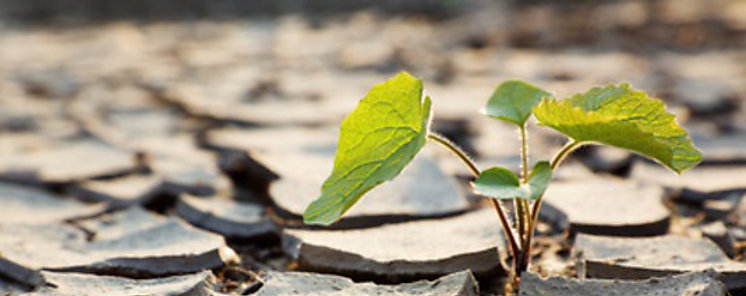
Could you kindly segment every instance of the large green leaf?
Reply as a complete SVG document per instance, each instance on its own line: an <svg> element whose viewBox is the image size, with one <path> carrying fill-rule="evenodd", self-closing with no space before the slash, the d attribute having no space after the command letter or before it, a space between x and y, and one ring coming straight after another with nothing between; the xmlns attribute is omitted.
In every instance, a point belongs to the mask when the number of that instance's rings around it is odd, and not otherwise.
<svg viewBox="0 0 746 296"><path fill-rule="evenodd" d="M520 181L516 175L508 169L501 167L494 167L483 171L473 183L475 191L482 195L498 199L509 199L518 198L531 200L535 200L542 196L548 186L552 176L552 170L550 164L545 161L537 163L532 171L529 175L528 183L521 185Z"/></svg>
<svg viewBox="0 0 746 296"><path fill-rule="evenodd" d="M673 115L666 112L664 104L660 100L648 97L644 92L631 89L626 83L616 86L596 87L585 93L560 101L554 99L544 100L534 108L533 112L540 124L550 127L563 133L578 142L592 142L606 144L630 150L654 159L679 173L693 167L701 161L701 153L694 147L685 130L676 123Z"/></svg>
<svg viewBox="0 0 746 296"><path fill-rule="evenodd" d="M310 204L304 214L304 223L329 225L338 219L368 191L376 186L397 176L425 144L429 121L431 103L429 97L422 98L423 89L422 82L406 72L402 72L384 83L375 85L359 103L355 110L342 122L339 140L332 173L322 185L321 196Z"/></svg>
<svg viewBox="0 0 746 296"><path fill-rule="evenodd" d="M531 114L532 108L542 100L542 98L552 97L551 94L535 86L520 80L510 80L500 84L489 99L484 111L486 115L522 126Z"/></svg>

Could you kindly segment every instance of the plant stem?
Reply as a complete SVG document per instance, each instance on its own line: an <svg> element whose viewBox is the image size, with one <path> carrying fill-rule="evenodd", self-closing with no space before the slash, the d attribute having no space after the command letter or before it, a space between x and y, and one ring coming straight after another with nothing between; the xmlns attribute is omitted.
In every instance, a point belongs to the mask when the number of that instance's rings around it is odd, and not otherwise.
<svg viewBox="0 0 746 296"><path fill-rule="evenodd" d="M521 274L527 267L526 252L526 245L529 240L529 232L531 229L531 217L532 217L529 205L527 201L523 199L516 198L514 201L516 217L518 221L518 225L521 247L521 251L513 266L515 276L519 278ZM521 143L520 151L521 155L521 184L526 184L528 181L528 164L529 160L528 151L528 145L527 143L528 137L525 123L519 126L519 130Z"/></svg>
<svg viewBox="0 0 746 296"><path fill-rule="evenodd" d="M561 150L557 153L551 161L551 166L552 170L556 170L556 169L564 160L570 153L580 146L584 144L583 142L577 142L573 140L571 140L566 144L565 144Z"/></svg>
<svg viewBox="0 0 746 296"><path fill-rule="evenodd" d="M514 205L518 231L521 244L523 244L526 238L526 233L528 229L528 224L530 220L530 214L528 204L525 200L515 198L514 201ZM528 180L528 155L527 132L525 124L518 127L519 128L521 143L521 173L522 183L525 184Z"/></svg>
<svg viewBox="0 0 746 296"><path fill-rule="evenodd" d="M436 133L429 132L427 136L430 139L444 146L457 156L469 169L476 179L482 173L468 155L455 144L446 138ZM498 216L504 232L508 240L510 251L514 261L517 260L519 250L518 248L518 244L513 234L509 223L505 215L505 212L497 199L489 198Z"/></svg>
<svg viewBox="0 0 746 296"><path fill-rule="evenodd" d="M513 201L515 218L516 220L516 227L519 237L519 241L522 245L525 239L526 223L527 222L526 217L526 209L523 204L519 198L514 198Z"/></svg>
<svg viewBox="0 0 746 296"><path fill-rule="evenodd" d="M525 184L528 180L528 151L527 134L527 130L525 124L520 126L519 131L520 129L520 136L522 144L521 149L522 171L522 179Z"/></svg>
<svg viewBox="0 0 746 296"><path fill-rule="evenodd" d="M442 145L447 148L457 156L468 168L475 177L475 178L480 176L481 172L476 165L466 153L454 143L448 139L438 134L430 131L427 135L428 139L430 139Z"/></svg>
<svg viewBox="0 0 746 296"><path fill-rule="evenodd" d="M527 269L531 256L531 245L536 225L538 222L538 216L541 209L543 194L534 203L531 212L531 218L527 235L527 238L522 247L521 257L519 259L517 274ZM551 167L554 172L558 166L559 166L570 153L583 144L583 142L576 142L571 140L555 155L551 162Z"/></svg>
<svg viewBox="0 0 746 296"><path fill-rule="evenodd" d="M521 203L521 208L522 206L524 210L523 211L525 215L526 223L526 233L528 233L528 229L531 222L531 206L529 206L528 201L524 199L520 199Z"/></svg>

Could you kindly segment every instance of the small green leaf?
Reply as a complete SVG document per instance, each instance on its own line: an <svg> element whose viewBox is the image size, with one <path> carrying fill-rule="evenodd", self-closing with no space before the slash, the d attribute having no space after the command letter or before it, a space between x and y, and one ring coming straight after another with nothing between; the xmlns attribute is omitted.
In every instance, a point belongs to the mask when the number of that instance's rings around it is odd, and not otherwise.
<svg viewBox="0 0 746 296"><path fill-rule="evenodd" d="M518 177L511 170L501 167L494 167L483 171L480 175L474 182L474 190L478 193L482 195L498 199L508 199L519 198L531 200L535 200L542 196L546 189L552 176L552 169L548 162L543 161L537 163L532 171L529 175L528 183L521 185Z"/></svg>
<svg viewBox="0 0 746 296"><path fill-rule="evenodd" d="M601 143L627 149L656 160L679 173L693 167L701 161L701 153L694 147L685 130L676 123L673 115L666 112L664 104L660 100L648 97L644 92L634 90L626 84L616 86L596 87L585 93L561 101L545 99L534 108L534 113L540 124L550 127L568 136L577 142Z"/></svg>
<svg viewBox="0 0 746 296"><path fill-rule="evenodd" d="M340 135L332 173L322 185L321 196L310 204L304 214L304 223L328 225L336 221L367 192L376 186L397 176L424 146L428 130L431 102L429 97L422 98L423 89L421 81L404 71L384 83L375 85L359 103L355 110L345 118L341 126Z"/></svg>
<svg viewBox="0 0 746 296"><path fill-rule="evenodd" d="M552 97L551 94L535 86L525 82L517 80L509 80L499 85L490 98L486 106L484 111L486 115L522 126L531 114L533 107L540 102L542 98Z"/></svg>
<svg viewBox="0 0 746 296"><path fill-rule="evenodd" d="M522 187L518 178L513 172L508 169L501 167L493 167L482 172L477 179L473 182L475 191L479 194L490 197L500 199L528 198L529 194L528 190Z"/></svg>
<svg viewBox="0 0 746 296"><path fill-rule="evenodd" d="M543 195L547 188L551 180L553 173L550 163L546 161L541 161L536 164L529 175L529 180L528 184L530 189L530 193L529 200L535 200L539 198Z"/></svg>

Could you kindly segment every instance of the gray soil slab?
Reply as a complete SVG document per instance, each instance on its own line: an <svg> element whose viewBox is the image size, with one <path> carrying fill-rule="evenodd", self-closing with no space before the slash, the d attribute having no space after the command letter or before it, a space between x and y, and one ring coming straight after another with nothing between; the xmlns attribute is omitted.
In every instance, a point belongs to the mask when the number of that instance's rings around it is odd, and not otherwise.
<svg viewBox="0 0 746 296"><path fill-rule="evenodd" d="M111 145L142 153L151 160L160 154L168 155L171 151L173 156L182 155L186 148L192 151L197 151L193 137L194 130L203 128L198 119L185 117L181 113L176 106L170 106L158 101L156 90L148 90L146 86L125 84L108 89L96 85L88 88L70 104L69 111L77 123L84 126L87 132ZM195 161L190 158L187 162Z"/></svg>
<svg viewBox="0 0 746 296"><path fill-rule="evenodd" d="M680 175L678 175L664 168L651 164L639 162L632 167L631 178L644 181L657 183L671 189L680 190L681 197L687 199L697 199L722 198L735 193L742 193L746 192L746 172L746 166L732 165L734 166L704 166L695 168Z"/></svg>
<svg viewBox="0 0 746 296"><path fill-rule="evenodd" d="M184 219L194 225L223 235L230 238L239 239L254 239L271 236L276 236L279 232L279 227L267 214L264 207L257 204L236 202L225 198L213 197L205 197L205 198L182 194L179 199L176 209L176 213Z"/></svg>
<svg viewBox="0 0 746 296"><path fill-rule="evenodd" d="M143 295L186 296L197 296L208 295L208 283L212 278L212 272L204 271L198 273L151 279L133 279L118 277L64 272L50 272L44 271L40 273L49 284L32 292L18 295L25 296L50 295L60 296L65 295L95 295L118 296Z"/></svg>
<svg viewBox="0 0 746 296"><path fill-rule="evenodd" d="M73 199L59 197L37 189L19 186L6 183L0 183L0 218L0 224L42 224L47 223L60 222L71 219L91 216L104 210L103 205L87 205Z"/></svg>
<svg viewBox="0 0 746 296"><path fill-rule="evenodd" d="M205 138L206 145L213 148L220 149L230 149L247 151L251 153L258 152L299 151L315 152L326 151L333 153L335 148L334 144L338 139L338 126L312 128L306 127L278 127L247 129L235 128L223 128L211 130L206 133Z"/></svg>
<svg viewBox="0 0 746 296"><path fill-rule="evenodd" d="M153 138L144 139L132 144L133 148L145 154L146 158L145 162L155 175L163 179L165 190L174 195L184 192L202 196L218 194L228 196L232 194L230 180L222 174L217 166L217 158L209 152L198 148L192 135L186 134L177 134L169 137Z"/></svg>
<svg viewBox="0 0 746 296"><path fill-rule="evenodd" d="M333 154L336 148L335 144L338 138L338 126L311 127L275 127L246 129L248 128L221 128L208 131L202 139L203 145L218 152L220 168L235 180L242 180L238 185L248 189L261 197L261 202L272 204L267 194L270 183L278 178L277 173L270 170L255 155L259 153L273 153L278 154L303 152Z"/></svg>
<svg viewBox="0 0 746 296"><path fill-rule="evenodd" d="M22 293L26 292L26 288L14 282L9 281L2 278L0 278L0 295L18 295Z"/></svg>
<svg viewBox="0 0 746 296"><path fill-rule="evenodd" d="M259 94L252 95L250 90L248 95L246 86L230 79L222 79L199 84L191 83L183 83L171 85L166 97L172 102L179 105L189 114L227 122L236 122L255 125L315 125L340 122L372 85L386 78L380 75L362 75L351 73L339 74L324 71L311 76L286 77L282 81L272 82L278 91L271 99L258 97ZM320 89L335 90L318 93ZM341 84L347 86L343 88L334 87Z"/></svg>
<svg viewBox="0 0 746 296"><path fill-rule="evenodd" d="M94 202L102 202L109 203L115 206L123 206L147 202L149 198L158 195L163 189L163 179L155 175L133 175L120 178L101 180L93 180L74 185L71 189L71 193L82 200Z"/></svg>
<svg viewBox="0 0 746 296"><path fill-rule="evenodd" d="M411 220L417 218L446 216L463 212L471 206L455 178L445 174L431 157L422 154L417 156L398 177L371 190L332 227L340 228L367 227L392 222ZM270 185L270 195L278 209L278 213L290 218L299 219L309 203L319 197L321 184L331 171L334 161L332 156L306 153L269 154L262 158L263 163L267 163L271 170L276 171L281 177Z"/></svg>
<svg viewBox="0 0 746 296"><path fill-rule="evenodd" d="M20 225L7 224L9 225L0 225L0 245L3 251L3 255L0 259L0 275L28 286L42 286L45 282L39 271L46 266L71 266L88 259L79 252L85 244L86 236L84 232L76 228L54 224Z"/></svg>
<svg viewBox="0 0 746 296"><path fill-rule="evenodd" d="M169 106L159 103L153 95L145 89L134 85L125 84L108 89L97 85L86 88L71 104L69 108L72 117L77 121L85 126L86 130L97 137L117 146L128 147L132 142L142 138L161 137L187 129L189 125L189 119L183 117L175 106Z"/></svg>
<svg viewBox="0 0 746 296"><path fill-rule="evenodd" d="M721 221L715 221L704 225L700 228L702 232L703 236L708 238L714 242L729 256L733 257L736 253L736 243L731 231L729 231L728 227Z"/></svg>
<svg viewBox="0 0 746 296"><path fill-rule="evenodd" d="M660 186L635 182L631 182L609 177L594 177L576 181L556 182L550 185L545 195L546 202L566 214L573 232L607 235L624 236L646 236L663 234L668 231L670 212L663 204L664 190Z"/></svg>
<svg viewBox="0 0 746 296"><path fill-rule="evenodd" d="M187 159L163 157L153 162L154 170L163 178L166 191L173 194L178 194L184 192L204 196L208 195L223 194L230 195L231 189L230 181L227 177L222 175L217 168L211 165L207 166L191 163Z"/></svg>
<svg viewBox="0 0 746 296"><path fill-rule="evenodd" d="M637 281L622 280L574 279L559 277L542 278L534 273L525 273L521 278L519 296L564 296L568 295L581 296L605 296L609 295L622 296L645 296L678 295L721 296L725 295L725 288L718 278L718 274L710 270L705 272L683 274Z"/></svg>
<svg viewBox="0 0 746 296"><path fill-rule="evenodd" d="M114 129L121 133L129 136L133 138L147 136L159 136L169 134L181 128L181 121L185 121L180 116L175 108L158 108L161 106L112 106L110 101L109 109L117 108L111 111L107 114L103 114L106 120L107 127Z"/></svg>
<svg viewBox="0 0 746 296"><path fill-rule="evenodd" d="M122 237L134 233L147 230L165 224L168 220L138 207L133 207L125 210L101 215L94 218L75 221L74 224L90 235L92 241L110 240Z"/></svg>
<svg viewBox="0 0 746 296"><path fill-rule="evenodd" d="M150 214L134 208L127 211L97 218L100 222L81 222L81 226L86 232L72 226L53 224L17 224L0 226L0 247L3 251L3 256L0 260L0 274L25 284L35 286L42 284L43 280L39 272L43 270L81 272L114 275L139 278L161 276L194 272L209 268L214 268L237 260L236 254L226 245L223 237L195 229L176 220L155 217Z"/></svg>
<svg viewBox="0 0 746 296"><path fill-rule="evenodd" d="M450 218L385 225L379 227L357 230L319 231L307 230L286 230L283 237L283 247L290 256L298 261L300 270L339 274L359 280L369 280L385 283L395 283L426 278L431 279L468 268L479 277L492 276L503 271L498 261L498 248L502 249L502 243L498 220L493 210L488 208Z"/></svg>
<svg viewBox="0 0 746 296"><path fill-rule="evenodd" d="M422 280L417 282L395 285L378 285L370 282L356 283L346 277L299 272L269 272L264 277L264 285L254 296L287 296L294 295L317 296L336 296L351 295L362 296L371 295L410 296L475 296L479 295L478 285L470 272L462 271L441 277L431 281Z"/></svg>
<svg viewBox="0 0 746 296"><path fill-rule="evenodd" d="M594 278L619 279L641 279L687 272L693 272L713 269L721 275L724 282L729 290L746 290L746 264L730 260L717 245L708 239L696 239L673 235L668 235L649 238L621 238L597 236L581 234L576 239L573 252L578 255L580 261L579 275Z"/></svg>
<svg viewBox="0 0 746 296"><path fill-rule="evenodd" d="M122 175L134 171L137 167L134 154L91 140L84 140L35 149L25 150L21 152L0 156L0 175L5 179L36 184L63 184L96 178Z"/></svg>
<svg viewBox="0 0 746 296"><path fill-rule="evenodd" d="M204 166L197 164L192 164L184 159L178 158L162 158L154 161L154 169L162 176L165 181L165 186L167 191L173 194L178 194L184 192L204 196L208 195L223 194L230 195L231 189L230 180L219 172L215 166Z"/></svg>

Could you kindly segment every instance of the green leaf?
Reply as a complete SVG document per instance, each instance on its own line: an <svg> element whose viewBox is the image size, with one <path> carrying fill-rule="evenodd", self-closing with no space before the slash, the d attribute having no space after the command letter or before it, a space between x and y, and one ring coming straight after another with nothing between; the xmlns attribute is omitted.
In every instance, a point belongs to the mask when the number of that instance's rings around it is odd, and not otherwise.
<svg viewBox="0 0 746 296"><path fill-rule="evenodd" d="M519 178L511 170L501 167L494 167L483 171L477 179L473 183L475 191L479 194L498 199L508 199L519 198L531 200L535 200L542 196L547 187L552 176L552 170L550 164L545 161L537 163L532 171L529 175L528 183L521 185Z"/></svg>
<svg viewBox="0 0 746 296"><path fill-rule="evenodd" d="M535 200L539 198L543 195L547 188L551 180L553 173L550 163L546 161L541 161L536 164L529 175L529 180L528 185L530 189L530 193L529 200Z"/></svg>
<svg viewBox="0 0 746 296"><path fill-rule="evenodd" d="M509 80L499 85L490 98L484 110L485 114L492 117L522 126L531 114L532 108L542 100L542 98L552 97L551 94L535 86L525 82L517 80Z"/></svg>
<svg viewBox="0 0 746 296"><path fill-rule="evenodd" d="M384 83L375 85L359 103L355 110L344 119L341 126L340 135L332 173L322 185L321 196L310 204L304 214L304 223L328 225L336 221L367 192L376 186L397 176L415 156L425 144L428 130L431 102L429 97L422 98L423 89L422 82L406 72L401 72Z"/></svg>
<svg viewBox="0 0 746 296"><path fill-rule="evenodd" d="M673 115L666 112L664 104L660 100L648 97L644 92L633 90L627 83L616 86L612 85L594 88L583 94L578 94L568 99L558 101L554 99L544 100L533 109L534 113L540 124L550 127L568 136L577 142L601 143L630 150L656 160L675 171L680 173L698 164L701 160L701 153L694 147L685 130L676 123Z"/></svg>
<svg viewBox="0 0 746 296"><path fill-rule="evenodd" d="M483 171L473 183L475 192L482 195L494 198L501 199L528 198L530 192L521 186L519 179L513 172L508 169L501 167L494 167Z"/></svg>

